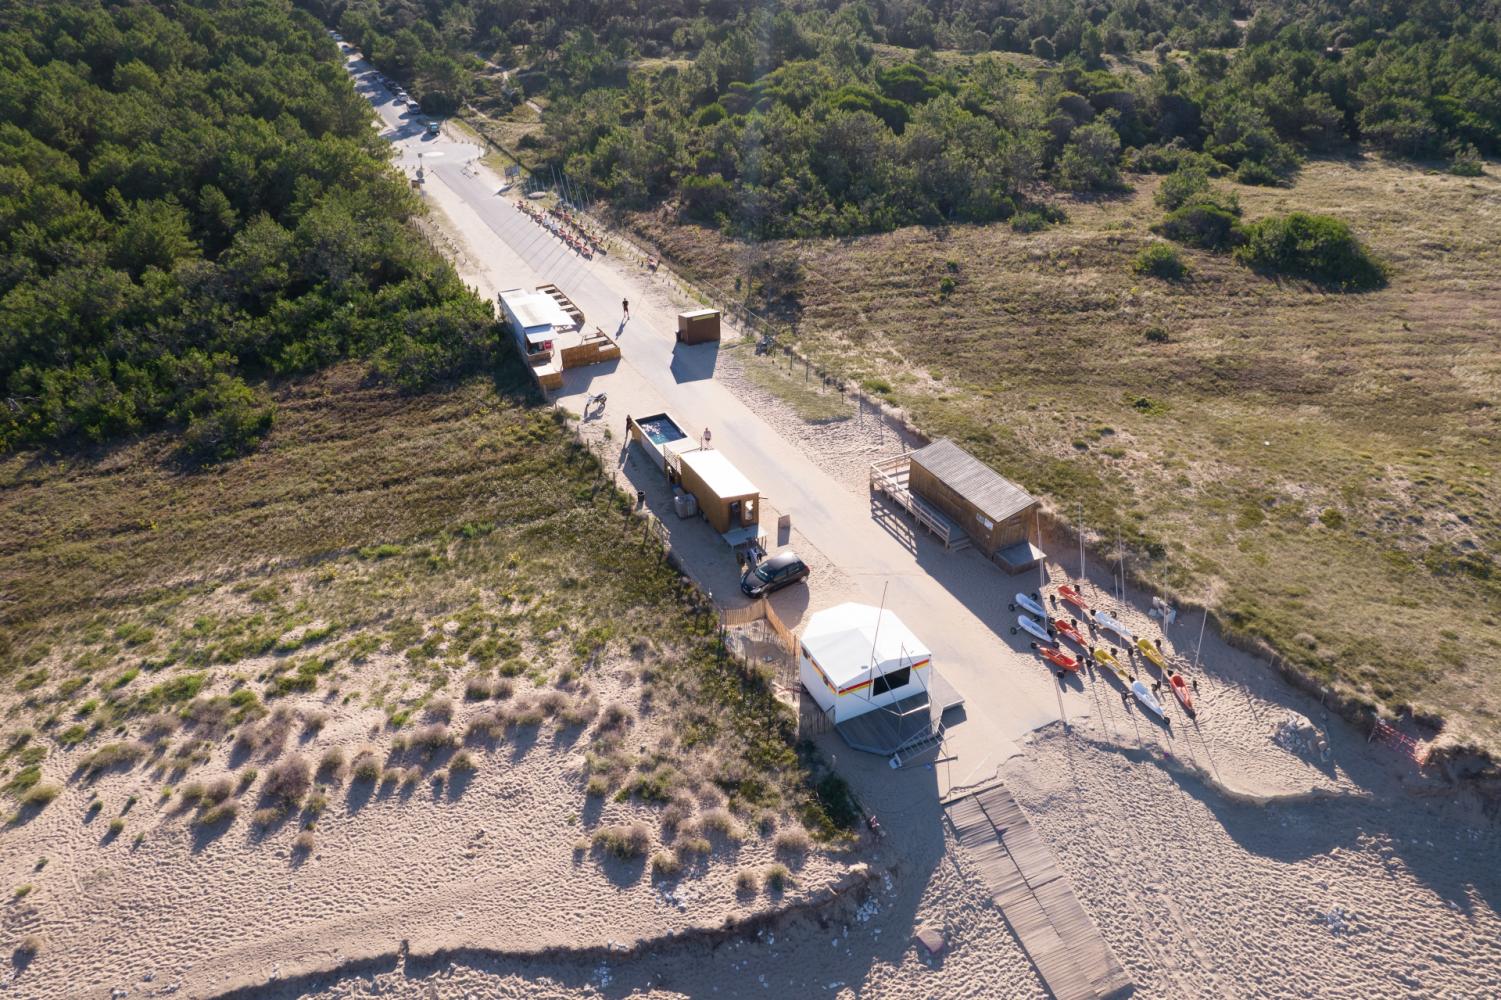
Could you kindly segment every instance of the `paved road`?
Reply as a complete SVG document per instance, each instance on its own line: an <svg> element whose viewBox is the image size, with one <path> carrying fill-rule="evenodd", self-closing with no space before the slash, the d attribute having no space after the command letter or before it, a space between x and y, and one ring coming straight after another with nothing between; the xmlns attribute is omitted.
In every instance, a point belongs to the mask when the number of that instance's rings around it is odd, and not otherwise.
<svg viewBox="0 0 1501 1000"><path fill-rule="evenodd" d="M425 169L425 194L459 232L488 279L482 291L552 282L563 288L590 319L612 331L620 321L622 297L633 300L632 320L619 332L623 358L617 365L569 371L561 402L579 412L586 392L609 390L611 421L628 414L670 410L693 433L706 426L714 429L714 443L762 490L767 505L792 516L797 532L853 582L857 598L876 605L883 598L932 649L937 667L966 698L965 721L949 730L949 750L961 758L949 771L955 784L988 773L1016 749L1012 742L1029 730L1057 719L1061 705L1072 718L1088 711L1092 702L1076 681L1060 695L1052 677L1008 630L1010 593L1035 587L1035 577L1009 578L972 552L952 554L924 538L912 547L871 517L869 501L833 479L712 376L717 345L676 346L672 313L649 304L644 280L575 255L497 194L500 180L476 161L481 151L471 144L427 136L371 79L366 65L353 60L351 68L378 110L404 170ZM726 548L709 556L710 564L690 567L723 595L732 585L733 561ZM819 598L815 579L811 601L816 609L830 602Z"/></svg>

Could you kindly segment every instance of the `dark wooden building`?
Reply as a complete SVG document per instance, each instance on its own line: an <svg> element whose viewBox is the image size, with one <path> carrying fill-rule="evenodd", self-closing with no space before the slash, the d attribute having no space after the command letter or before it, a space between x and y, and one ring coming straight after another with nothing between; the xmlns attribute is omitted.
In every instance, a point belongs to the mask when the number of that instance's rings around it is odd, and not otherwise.
<svg viewBox="0 0 1501 1000"><path fill-rule="evenodd" d="M910 454L909 490L949 516L978 549L1013 573L1036 564L1043 556L1034 544L1038 531L1038 500L948 439L942 439Z"/></svg>

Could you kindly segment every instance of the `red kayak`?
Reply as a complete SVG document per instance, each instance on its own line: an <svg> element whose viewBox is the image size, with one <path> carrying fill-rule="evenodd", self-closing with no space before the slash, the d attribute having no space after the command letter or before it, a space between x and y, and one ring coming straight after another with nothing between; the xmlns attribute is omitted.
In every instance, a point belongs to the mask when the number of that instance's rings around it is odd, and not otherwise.
<svg viewBox="0 0 1501 1000"><path fill-rule="evenodd" d="M1083 635L1068 621L1062 618L1053 620L1052 624L1058 633L1072 640L1087 650L1088 644Z"/></svg>
<svg viewBox="0 0 1501 1000"><path fill-rule="evenodd" d="M1193 695L1189 684L1180 674L1172 673L1168 679L1174 694L1187 712L1192 715L1196 712Z"/></svg>
<svg viewBox="0 0 1501 1000"><path fill-rule="evenodd" d="M1078 661L1074 658L1054 647L1038 645L1037 649L1038 653L1060 668L1070 671L1077 671L1079 667Z"/></svg>
<svg viewBox="0 0 1501 1000"><path fill-rule="evenodd" d="M1068 585L1061 585L1058 590L1058 595L1061 600L1073 606L1086 616L1091 614L1092 610L1077 590Z"/></svg>

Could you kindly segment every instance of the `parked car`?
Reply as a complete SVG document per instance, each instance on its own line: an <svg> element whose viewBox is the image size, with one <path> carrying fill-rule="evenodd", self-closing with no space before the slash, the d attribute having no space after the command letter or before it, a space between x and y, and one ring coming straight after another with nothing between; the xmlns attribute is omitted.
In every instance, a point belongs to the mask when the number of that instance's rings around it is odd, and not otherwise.
<svg viewBox="0 0 1501 1000"><path fill-rule="evenodd" d="M436 121L429 121L426 127L426 133L431 136L436 136L440 134L440 124Z"/></svg>
<svg viewBox="0 0 1501 1000"><path fill-rule="evenodd" d="M787 550L762 560L753 568L746 571L741 580L741 589L748 596L759 597L805 579L810 575L810 568L794 552Z"/></svg>
<svg viewBox="0 0 1501 1000"><path fill-rule="evenodd" d="M416 114L420 113L422 109L420 103L414 100L408 100L406 106L408 112L412 114Z"/></svg>

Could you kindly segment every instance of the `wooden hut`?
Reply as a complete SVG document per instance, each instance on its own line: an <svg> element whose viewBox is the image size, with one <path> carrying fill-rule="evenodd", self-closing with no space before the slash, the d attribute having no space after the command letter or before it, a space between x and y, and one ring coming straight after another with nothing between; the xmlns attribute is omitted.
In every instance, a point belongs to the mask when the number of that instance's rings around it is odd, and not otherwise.
<svg viewBox="0 0 1501 1000"><path fill-rule="evenodd" d="M714 450L701 449L668 456L669 468L675 473L683 489L696 497L702 514L717 531L733 544L757 539L759 535L759 491L722 453Z"/></svg>
<svg viewBox="0 0 1501 1000"><path fill-rule="evenodd" d="M976 547L1012 573L1036 564L1044 555L1036 546L1038 501L1020 487L1005 478L948 439L942 439L910 454L910 491L940 509L964 531Z"/></svg>
<svg viewBox="0 0 1501 1000"><path fill-rule="evenodd" d="M721 316L719 310L704 308L678 314L677 340L682 343L691 344L721 340Z"/></svg>

